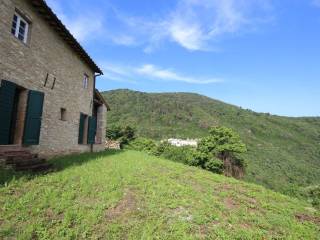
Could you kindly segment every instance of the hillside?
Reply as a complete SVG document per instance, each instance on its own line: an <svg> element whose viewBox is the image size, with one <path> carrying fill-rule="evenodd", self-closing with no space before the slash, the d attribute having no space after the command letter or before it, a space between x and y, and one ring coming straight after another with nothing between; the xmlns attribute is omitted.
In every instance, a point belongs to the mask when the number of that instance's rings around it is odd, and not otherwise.
<svg viewBox="0 0 320 240"><path fill-rule="evenodd" d="M52 160L57 170L47 175L29 176L4 174L0 175L0 182L4 181L3 176L14 177L6 179L7 184L0 186L0 239L164 239L168 240L185 239L318 239L320 228L320 216L308 203L276 193L259 186L239 181L192 167L132 151L104 152L106 153L75 155Z"/></svg>
<svg viewBox="0 0 320 240"><path fill-rule="evenodd" d="M207 134L208 127L215 125L221 125L233 128L241 135L249 150L247 155L248 165L246 180L257 183L275 190L287 193L295 192L297 188L320 183L320 118L294 118L274 116L267 114L262 114L247 110L196 94L186 93L145 93L126 90L116 90L103 93L113 111L108 113L108 124L130 125L135 127L139 135L157 139L163 139L171 137L190 138L198 138Z"/></svg>

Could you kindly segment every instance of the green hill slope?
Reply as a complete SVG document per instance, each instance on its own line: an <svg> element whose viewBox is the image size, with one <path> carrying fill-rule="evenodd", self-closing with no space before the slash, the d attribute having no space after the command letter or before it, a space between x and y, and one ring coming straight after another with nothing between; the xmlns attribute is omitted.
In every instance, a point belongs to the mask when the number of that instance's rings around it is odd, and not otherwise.
<svg viewBox="0 0 320 240"><path fill-rule="evenodd" d="M231 105L196 94L186 93L145 93L126 90L116 90L103 93L111 107L112 111L108 113L108 124L131 125L135 127L139 135L159 139L171 137L189 138L198 138L207 134L208 127L215 125L222 125L233 128L237 131L248 146L247 160L249 164L246 179L279 191L286 192L295 191L296 188L320 183L320 118L294 118L274 116L267 114L260 114Z"/></svg>
<svg viewBox="0 0 320 240"><path fill-rule="evenodd" d="M0 239L163 239L167 240L186 239L312 239L318 239L320 228L320 216L308 203L273 192L262 187L218 175L193 167L150 156L143 153L131 151L120 151L95 154L87 154L65 157L52 160L58 171L43 176L23 177L9 182L5 185L0 186Z"/></svg>

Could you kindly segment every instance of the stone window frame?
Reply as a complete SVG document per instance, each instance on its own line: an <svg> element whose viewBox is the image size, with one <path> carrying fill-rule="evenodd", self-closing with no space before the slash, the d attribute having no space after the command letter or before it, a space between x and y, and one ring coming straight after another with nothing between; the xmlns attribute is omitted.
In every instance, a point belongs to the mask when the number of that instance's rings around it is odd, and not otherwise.
<svg viewBox="0 0 320 240"><path fill-rule="evenodd" d="M29 41L31 30L31 22L29 18L20 11L17 9L15 9L12 19L11 26L11 34L17 39L21 42L27 45ZM20 32L21 23L24 23L25 25L23 39L20 38L19 30ZM16 23L15 21L16 18Z"/></svg>

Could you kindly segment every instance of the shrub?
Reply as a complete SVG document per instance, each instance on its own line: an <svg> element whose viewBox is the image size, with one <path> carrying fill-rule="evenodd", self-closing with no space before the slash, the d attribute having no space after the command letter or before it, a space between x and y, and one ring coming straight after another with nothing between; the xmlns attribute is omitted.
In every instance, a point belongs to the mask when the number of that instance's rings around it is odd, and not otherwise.
<svg viewBox="0 0 320 240"><path fill-rule="evenodd" d="M308 200L308 201L312 203L312 205L320 209L320 185L315 185L317 186L310 186L304 189L303 189L302 193Z"/></svg>
<svg viewBox="0 0 320 240"><path fill-rule="evenodd" d="M149 153L154 155L163 157L173 161L179 162L193 166L197 166L212 172L220 174L224 173L225 175L239 178L243 177L246 163L242 155L247 151L246 147L242 142L238 134L237 134L231 129L224 127L215 127L210 129L209 135L201 140L196 149L188 146L180 147L172 146L169 142L165 141L158 143L153 140L145 138L137 138L129 143L128 148Z"/></svg>
<svg viewBox="0 0 320 240"><path fill-rule="evenodd" d="M245 144L241 140L239 135L229 128L223 127L214 127L209 130L209 135L201 140L198 145L197 151L198 153L193 157L195 157L194 161L204 168L216 173L220 173L224 172L225 175L242 178L246 164L242 154L247 151Z"/></svg>
<svg viewBox="0 0 320 240"><path fill-rule="evenodd" d="M224 170L224 166L223 162L219 159L215 158L211 158L213 159L209 159L206 163L205 161L204 168L210 171L218 174L222 174Z"/></svg>
<svg viewBox="0 0 320 240"><path fill-rule="evenodd" d="M113 125L109 127L108 128L106 131L106 135L107 139L119 141L121 146L122 147L127 144L131 141L135 139L135 131L132 127L128 126L122 127L117 125Z"/></svg>
<svg viewBox="0 0 320 240"><path fill-rule="evenodd" d="M156 155L157 151L157 146L156 142L150 139L146 138L136 138L136 139L132 141L128 144L127 148L139 151L143 151L148 153L151 154Z"/></svg>
<svg viewBox="0 0 320 240"><path fill-rule="evenodd" d="M106 138L112 140L117 140L122 136L121 131L121 127L116 125L111 125L113 126L108 126L108 127L106 131Z"/></svg>

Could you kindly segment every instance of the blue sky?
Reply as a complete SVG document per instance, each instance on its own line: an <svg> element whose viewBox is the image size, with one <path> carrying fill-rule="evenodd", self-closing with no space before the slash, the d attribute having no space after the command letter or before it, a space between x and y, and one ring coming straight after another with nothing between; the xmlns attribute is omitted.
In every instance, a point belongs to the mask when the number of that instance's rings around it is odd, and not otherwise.
<svg viewBox="0 0 320 240"><path fill-rule="evenodd" d="M152 1L148 0L47 0L48 3L106 74L98 79L97 86L100 91L121 88L152 92L194 92L257 111L289 116L320 116L320 0L156 0Z"/></svg>

